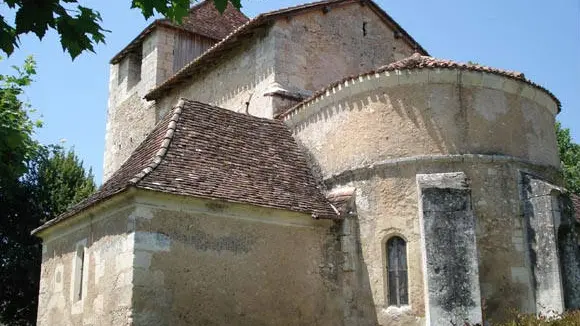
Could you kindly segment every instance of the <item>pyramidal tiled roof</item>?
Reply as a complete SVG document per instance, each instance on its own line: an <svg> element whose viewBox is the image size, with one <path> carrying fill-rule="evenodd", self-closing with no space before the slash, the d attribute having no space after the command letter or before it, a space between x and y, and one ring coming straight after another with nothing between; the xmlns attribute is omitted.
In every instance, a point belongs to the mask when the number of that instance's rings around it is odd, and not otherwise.
<svg viewBox="0 0 580 326"><path fill-rule="evenodd" d="M227 6L222 14L215 8L213 0L205 0L194 6L190 10L188 16L184 17L181 25L175 25L196 33L216 40L220 40L224 38L241 26L250 19L233 6L229 1ZM170 22L168 19L164 21Z"/></svg>
<svg viewBox="0 0 580 326"><path fill-rule="evenodd" d="M240 11L235 8L229 3L222 15L215 7L212 0L204 0L191 8L187 16L184 17L181 24L177 24L168 19L158 19L153 22L147 27L134 39L124 48L115 55L109 62L113 64L117 63L130 52L135 50L147 35L148 35L158 26L164 26L186 32L200 35L218 41L224 38L249 21L249 18Z"/></svg>
<svg viewBox="0 0 580 326"><path fill-rule="evenodd" d="M314 218L333 219L340 216L323 194L312 175L305 156L284 124L279 121L254 117L198 102L183 99L154 129L125 162L97 192L62 215L48 222L32 232L37 232L76 214L131 187L173 194L243 203L311 214Z"/></svg>

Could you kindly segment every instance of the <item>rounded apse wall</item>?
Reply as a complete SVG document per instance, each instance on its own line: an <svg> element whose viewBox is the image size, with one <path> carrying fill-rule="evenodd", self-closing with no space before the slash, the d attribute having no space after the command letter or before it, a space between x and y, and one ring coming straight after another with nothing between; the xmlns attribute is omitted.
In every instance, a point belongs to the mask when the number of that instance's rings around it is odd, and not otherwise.
<svg viewBox="0 0 580 326"><path fill-rule="evenodd" d="M553 97L542 89L528 82L489 72L458 69L437 68L433 69L411 69L377 72L353 78L330 88L312 99L286 113L282 118L317 161L325 178L350 169L387 160L430 156L434 158L447 155L470 154L502 156L545 166L559 167L559 163L554 126L558 105Z"/></svg>
<svg viewBox="0 0 580 326"><path fill-rule="evenodd" d="M559 104L548 92L526 81L492 72L455 68L413 68L376 72L349 79L326 89L311 99L282 115L281 119L291 128L296 139L308 153L329 188L352 187L355 191L356 211L361 255L367 270L362 274L369 291L357 290L356 296L375 303L375 319L382 325L421 325L426 313L423 252L416 176L420 174L463 172L469 180L477 227L476 231L481 295L486 302L484 314L500 317L505 307L513 307L524 312L534 312L532 274L527 259L525 233L522 219L519 178L520 171L528 171L557 183L559 162L554 125ZM409 305L400 309L389 306L385 262L385 240L396 234L407 240L408 285Z"/></svg>

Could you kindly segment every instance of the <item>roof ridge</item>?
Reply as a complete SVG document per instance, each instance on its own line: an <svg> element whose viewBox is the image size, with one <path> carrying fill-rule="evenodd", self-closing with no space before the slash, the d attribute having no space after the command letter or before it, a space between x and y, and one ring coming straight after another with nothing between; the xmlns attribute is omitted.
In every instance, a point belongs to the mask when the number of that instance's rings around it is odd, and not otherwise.
<svg viewBox="0 0 580 326"><path fill-rule="evenodd" d="M183 98L180 98L173 111L173 114L169 120L166 132L160 147L150 163L138 173L134 177L128 181L128 185L134 185L138 184L141 180L153 171L161 163L167 152L175 133L176 127L183 109L184 102L185 102Z"/></svg>

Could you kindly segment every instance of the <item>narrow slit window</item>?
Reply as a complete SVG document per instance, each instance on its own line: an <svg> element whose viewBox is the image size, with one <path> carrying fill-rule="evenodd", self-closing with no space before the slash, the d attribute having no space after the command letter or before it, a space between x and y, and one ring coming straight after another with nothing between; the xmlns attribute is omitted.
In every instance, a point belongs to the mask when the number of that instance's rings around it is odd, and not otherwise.
<svg viewBox="0 0 580 326"><path fill-rule="evenodd" d="M399 237L393 237L387 241L386 245L387 257L388 296L388 302L390 306L400 306L408 304L408 275L407 268L406 245L406 241Z"/></svg>
<svg viewBox="0 0 580 326"><path fill-rule="evenodd" d="M75 266L75 271L74 275L75 279L74 286L74 297L75 301L80 301L83 296L83 283L85 264L86 264L85 259L85 245L77 245L76 249Z"/></svg>

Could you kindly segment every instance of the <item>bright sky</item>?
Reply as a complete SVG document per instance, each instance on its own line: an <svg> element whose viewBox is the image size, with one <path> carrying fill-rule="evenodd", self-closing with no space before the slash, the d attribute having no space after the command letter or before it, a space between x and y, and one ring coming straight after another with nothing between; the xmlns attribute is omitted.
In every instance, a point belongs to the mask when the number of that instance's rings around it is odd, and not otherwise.
<svg viewBox="0 0 580 326"><path fill-rule="evenodd" d="M434 1L378 0L378 4L384 9L433 56L465 62L470 60L481 64L523 72L527 78L550 89L562 102L564 108L558 117L565 127L570 128L575 142L580 142L580 2L576 0L491 0L481 1L447 0ZM87 166L92 166L97 183L101 184L108 88L109 60L148 24L137 10L130 10L130 0L79 0L83 5L100 10L104 27L112 32L107 35L107 44L97 46L95 54L83 54L72 63L68 55L63 53L55 33L51 33L41 43L31 36L22 38L22 45L11 57L0 64L0 73L8 73L11 65L20 65L27 55L33 54L38 64L36 82L26 91L26 97L42 115L45 126L37 132L37 138L44 144L57 143L64 138L66 146L72 146ZM252 17L263 12L299 4L310 0L242 0L244 14ZM2 15L7 10L1 7Z"/></svg>

